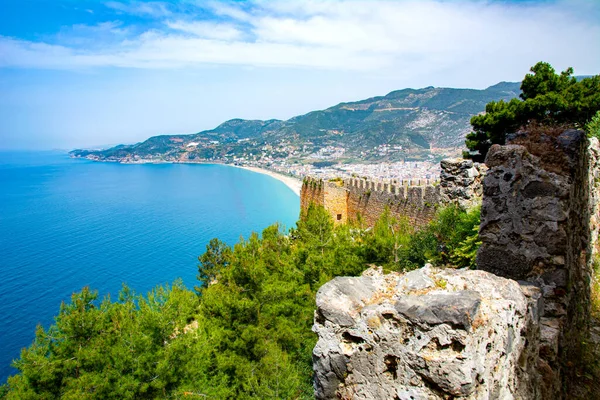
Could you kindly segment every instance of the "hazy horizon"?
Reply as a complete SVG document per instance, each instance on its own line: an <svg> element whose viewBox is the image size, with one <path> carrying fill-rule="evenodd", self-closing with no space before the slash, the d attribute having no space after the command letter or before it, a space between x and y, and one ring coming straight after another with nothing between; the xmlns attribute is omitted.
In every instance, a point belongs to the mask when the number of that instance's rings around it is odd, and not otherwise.
<svg viewBox="0 0 600 400"><path fill-rule="evenodd" d="M160 134L189 134L213 128L230 119L285 119L338 104L386 94L394 90L432 86L482 89L502 81L518 82L538 60L550 62L559 72L571 66L579 76L600 74L600 54L591 49L600 47L600 3L593 1L512 0L499 2L430 0L424 1L307 0L297 1L122 1L62 0L43 2L32 0L5 0L0 5L0 121L0 149L31 150L84 148L135 143Z"/></svg>
<svg viewBox="0 0 600 400"><path fill-rule="evenodd" d="M120 145L131 145L142 142L153 136L168 135L192 135L203 131L210 130L232 119L238 119L236 116L225 121L222 121L216 125L204 129L188 132L180 132L160 133L152 134L135 141L127 142L104 143L102 144L94 143L75 148L74 147L56 148L18 148L6 149L0 148L0 152L20 151L25 152L45 151L49 152L53 151L62 152L68 152L77 149L106 149ZM350 102L364 100L371 97L384 96L395 90L410 89L423 89L428 87L426 86L422 87L416 88L403 88L395 89L384 94L374 94L374 95L359 99L350 99L322 108L325 109L346 102ZM279 120L285 120L314 111L319 111L316 109L314 110L309 110L300 114L290 116L289 118L281 119ZM486 89L484 88L471 88L466 87L462 88L453 88L456 89ZM263 120L278 119L276 118L263 118ZM506 81L496 82L501 83Z"/></svg>

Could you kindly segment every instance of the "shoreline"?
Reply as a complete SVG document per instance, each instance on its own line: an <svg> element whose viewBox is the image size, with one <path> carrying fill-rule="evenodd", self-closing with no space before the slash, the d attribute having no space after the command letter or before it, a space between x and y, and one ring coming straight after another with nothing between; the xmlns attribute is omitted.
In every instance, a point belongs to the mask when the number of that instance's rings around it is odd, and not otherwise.
<svg viewBox="0 0 600 400"><path fill-rule="evenodd" d="M134 164L132 165L141 164L205 164L222 165L239 168L269 176L283 183L295 193L299 198L303 181L298 178L293 177L263 168L250 166L245 166L214 161L191 162L189 161L175 161L141 160L137 162L124 162L117 160L107 160L95 159L84 157L76 157L70 156L70 158L79 159L85 159L98 162L113 162L121 164Z"/></svg>
<svg viewBox="0 0 600 400"><path fill-rule="evenodd" d="M289 188L299 197L302 185L302 181L299 179L266 169L257 167L236 165L232 164L221 164L229 166L243 169L257 173L267 175L285 184Z"/></svg>

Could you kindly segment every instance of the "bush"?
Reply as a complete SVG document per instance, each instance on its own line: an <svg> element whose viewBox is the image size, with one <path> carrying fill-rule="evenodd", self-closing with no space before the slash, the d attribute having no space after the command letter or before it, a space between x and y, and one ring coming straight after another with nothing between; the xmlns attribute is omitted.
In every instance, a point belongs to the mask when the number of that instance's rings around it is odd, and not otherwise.
<svg viewBox="0 0 600 400"><path fill-rule="evenodd" d="M598 111L586 126L586 132L589 138L590 137L595 137L599 139L600 141L600 111Z"/></svg>
<svg viewBox="0 0 600 400"><path fill-rule="evenodd" d="M477 250L481 243L478 236L478 231L480 220L480 206L475 207L469 210L465 210L457 206L451 205L439 210L435 218L420 232L416 234L412 243L414 261L423 262L427 261L440 266L450 265L458 267L474 267Z"/></svg>

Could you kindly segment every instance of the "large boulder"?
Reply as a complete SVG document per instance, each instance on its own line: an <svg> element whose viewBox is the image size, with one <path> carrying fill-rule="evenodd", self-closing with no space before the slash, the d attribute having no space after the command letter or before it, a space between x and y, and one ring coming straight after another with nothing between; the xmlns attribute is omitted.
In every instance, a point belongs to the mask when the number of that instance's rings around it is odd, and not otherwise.
<svg viewBox="0 0 600 400"><path fill-rule="evenodd" d="M472 399L540 399L538 361L540 291L532 285L521 287L517 282L482 271L458 270L440 270L427 267L404 274L394 273L384 275L380 269L369 269L363 276L354 278L336 278L323 286L318 293L314 329L320 338L313 352L315 376L315 395L317 399L445 399L449 398Z"/></svg>

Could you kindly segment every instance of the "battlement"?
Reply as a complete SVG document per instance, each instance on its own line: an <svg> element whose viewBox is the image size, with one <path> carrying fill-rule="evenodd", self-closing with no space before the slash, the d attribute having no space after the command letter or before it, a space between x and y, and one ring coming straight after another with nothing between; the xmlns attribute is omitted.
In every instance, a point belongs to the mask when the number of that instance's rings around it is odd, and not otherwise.
<svg viewBox="0 0 600 400"><path fill-rule="evenodd" d="M393 191L396 187L403 186L434 186L439 183L439 179L426 179L422 178L416 179L391 179L373 180L366 178L351 178L344 180L345 186L350 187L366 188L366 189L382 191Z"/></svg>
<svg viewBox="0 0 600 400"><path fill-rule="evenodd" d="M303 187L304 185L313 186L323 186L326 181L320 178L309 176L305 176L303 179Z"/></svg>
<svg viewBox="0 0 600 400"><path fill-rule="evenodd" d="M344 186L350 189L367 190L374 192L378 192L399 195L404 195L414 187L436 187L440 180L427 179L385 180L374 180L362 178L351 178L344 180Z"/></svg>
<svg viewBox="0 0 600 400"><path fill-rule="evenodd" d="M311 203L324 206L331 214L335 221L356 220L359 214L368 226L373 226L381 214L387 208L396 216L407 216L415 225L421 225L429 221L435 213L438 204L458 203L466 207L477 197L481 195L481 179L483 168L469 160L449 159L441 162L442 172L439 179L375 179L352 177L343 180L339 178L329 180L313 177L304 177L301 195L301 207L304 212Z"/></svg>
<svg viewBox="0 0 600 400"><path fill-rule="evenodd" d="M339 178L332 180L326 180L319 178L308 176L303 179L303 185L318 187L330 186L334 185L338 187L344 187L350 190L353 188L394 194L400 194L406 191L402 188L413 187L417 187L436 186L440 183L440 179L427 179L423 178L415 179L387 179L377 180L365 178L349 178L342 180Z"/></svg>

